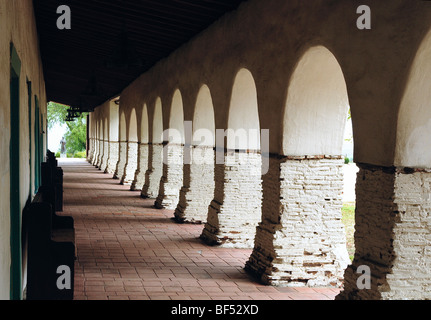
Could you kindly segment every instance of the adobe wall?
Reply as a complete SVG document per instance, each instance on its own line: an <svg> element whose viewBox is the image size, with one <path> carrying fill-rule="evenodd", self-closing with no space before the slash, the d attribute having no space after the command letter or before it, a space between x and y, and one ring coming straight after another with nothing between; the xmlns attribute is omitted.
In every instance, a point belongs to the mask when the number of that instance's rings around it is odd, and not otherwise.
<svg viewBox="0 0 431 320"><path fill-rule="evenodd" d="M29 137L31 132L34 138L34 104L34 95L38 97L41 114L44 120L42 127L46 133L46 104L45 87L40 56L38 48L38 38L32 4L30 0L17 1L1 0L0 5L0 143L2 150L0 154L0 180L2 187L0 195L0 299L9 299L10 289L10 266L11 262L10 233L10 177L9 173L10 163L9 155L10 133L11 126L10 119L10 43L12 42L21 61L20 88L20 191L21 210L23 209L27 199L34 194L34 141L32 141L31 148L32 161L30 167L30 146ZM27 79L32 82L32 97L31 128L29 128L29 121ZM25 286L25 250L23 252L23 286ZM44 150L46 150L46 135L44 135Z"/></svg>

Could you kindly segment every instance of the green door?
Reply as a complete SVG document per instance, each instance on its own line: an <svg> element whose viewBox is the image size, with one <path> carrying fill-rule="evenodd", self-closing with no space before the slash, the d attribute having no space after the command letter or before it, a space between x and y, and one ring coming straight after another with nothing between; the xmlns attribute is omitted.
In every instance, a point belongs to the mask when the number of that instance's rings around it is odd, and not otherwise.
<svg viewBox="0 0 431 320"><path fill-rule="evenodd" d="M11 57L10 80L10 126L11 130L10 145L10 222L11 226L10 235L11 254L10 287L10 296L12 300L18 300L22 299L22 267L21 230L21 212L20 189L20 77L21 63L13 44L11 44Z"/></svg>

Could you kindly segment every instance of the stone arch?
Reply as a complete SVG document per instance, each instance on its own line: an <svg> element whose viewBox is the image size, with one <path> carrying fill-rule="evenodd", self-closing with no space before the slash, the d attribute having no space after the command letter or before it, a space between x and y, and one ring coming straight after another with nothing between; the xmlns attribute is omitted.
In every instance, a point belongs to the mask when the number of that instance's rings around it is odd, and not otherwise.
<svg viewBox="0 0 431 320"><path fill-rule="evenodd" d="M344 290L338 295L336 299L394 299L407 299L414 300L429 299L431 277L429 272L430 258L429 254L431 247L428 240L431 230L428 220L430 204L431 157L429 137L431 132L431 96L430 92L431 52L431 31L428 31L417 49L408 74L402 94L398 114L394 160L394 166L389 167L361 164L357 184L357 198L355 244L356 248L354 260L346 270ZM372 277L369 290L357 290L358 268L366 265Z"/></svg>
<svg viewBox="0 0 431 320"><path fill-rule="evenodd" d="M163 117L162 102L160 97L157 97L154 103L154 107L152 117L150 135L150 141L148 151L148 168L145 174L145 183L142 189L141 197L146 198L156 198L159 193L159 188L160 180L163 174Z"/></svg>
<svg viewBox="0 0 431 320"><path fill-rule="evenodd" d="M180 90L176 89L173 95L169 115L169 126L164 132L164 136L163 138L166 143L163 154L163 175L160 181L159 194L155 202L155 207L160 208L175 209L178 203L180 190L183 184L183 163L185 136L184 135L184 120L183 99Z"/></svg>
<svg viewBox="0 0 431 320"><path fill-rule="evenodd" d="M346 84L341 68L336 58L329 50L322 46L316 46L307 50L299 61L290 79L283 119L283 154L289 156L316 155L340 155L342 151L344 129L349 105Z"/></svg>
<svg viewBox="0 0 431 320"><path fill-rule="evenodd" d="M236 74L231 93L227 125L227 129L225 133L226 141L225 152L221 154L221 141L218 133L216 138L217 150L217 156L215 170L215 186L214 197L209 207L208 218L201 236L204 241L210 244L216 244L231 247L246 248L253 247L256 228L261 219L262 187L261 183L262 159L260 152L260 134L256 84L253 76L249 70L242 68ZM219 160L223 156L223 161Z"/></svg>
<svg viewBox="0 0 431 320"><path fill-rule="evenodd" d="M214 150L215 144L215 119L213 103L210 90L206 84L201 86L197 96L193 114L191 143L190 158L187 163L184 163L183 187L181 188L179 202L175 211L175 219L180 222L189 222L198 223L207 222L207 209L214 196L214 168L215 154Z"/></svg>
<svg viewBox="0 0 431 320"><path fill-rule="evenodd" d="M343 169L344 159L341 155L349 102L343 73L335 56L323 46L316 46L308 49L299 59L289 80L284 113L281 119L283 126L282 154L270 158L270 171L264 178L264 196L262 222L258 227L254 250L245 268L256 275L265 283L288 286L338 286L342 284L344 272L350 261L347 251L344 227L341 221L341 214L343 183Z"/></svg>

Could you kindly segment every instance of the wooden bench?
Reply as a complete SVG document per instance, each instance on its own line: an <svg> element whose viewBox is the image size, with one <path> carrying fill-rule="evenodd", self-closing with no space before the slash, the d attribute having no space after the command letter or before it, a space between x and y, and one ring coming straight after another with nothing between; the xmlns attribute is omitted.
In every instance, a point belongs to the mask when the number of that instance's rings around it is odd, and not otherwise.
<svg viewBox="0 0 431 320"><path fill-rule="evenodd" d="M53 220L52 215L54 211L52 205L48 202L43 201L42 193L38 193L33 202L24 209L24 215L27 222L26 226L26 230L28 245L27 296L27 300L72 300L74 291L74 274L75 252L75 246L73 242L55 236L56 231L52 228ZM70 274L63 272L61 268L68 268ZM69 283L70 287L65 286Z"/></svg>
<svg viewBox="0 0 431 320"><path fill-rule="evenodd" d="M60 216L55 212L62 211L63 193L63 174L57 166L57 160L50 158L49 153L48 154L48 161L43 163L41 168L42 174L42 185L38 190L41 196L42 201L50 203L53 209L52 216L52 234L54 238L64 241L75 242L74 218L67 216ZM61 177L59 176L61 172Z"/></svg>

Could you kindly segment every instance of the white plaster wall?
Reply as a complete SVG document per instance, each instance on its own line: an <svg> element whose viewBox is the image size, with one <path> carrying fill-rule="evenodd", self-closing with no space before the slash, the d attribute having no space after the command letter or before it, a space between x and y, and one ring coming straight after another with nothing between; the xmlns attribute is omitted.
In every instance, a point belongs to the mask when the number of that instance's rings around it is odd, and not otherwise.
<svg viewBox="0 0 431 320"><path fill-rule="evenodd" d="M398 110L411 63L419 44L430 26L431 12L424 1L380 1L372 4L372 13L375 18L371 31L359 30L356 25L358 4L342 1L329 2L316 0L311 7L308 2L291 2L280 0L251 1L242 4L238 10L228 14L141 76L122 92L123 107L140 105L160 97L163 102L164 124L168 125L171 98L175 90L179 88L184 101L194 101L198 91L203 83L207 84L213 97L217 129L227 129L229 109L234 81L239 70L246 69L250 71L256 83L260 128L270 129L270 153L283 154L283 124L289 83L300 59L310 47L321 46L328 48L338 61L345 78L353 119L353 128L355 136L354 161L382 165L394 164ZM183 105L187 121L192 119L193 103ZM397 21L397 23L383 23L386 21Z"/></svg>
<svg viewBox="0 0 431 320"><path fill-rule="evenodd" d="M0 152L0 181L2 188L0 194L0 299L9 299L10 293L10 195L9 187L10 183L9 169L10 165L9 153L10 133L10 93L9 89L10 77L10 41L14 44L22 64L20 78L20 150L20 172L21 186L20 190L21 210L29 197L33 196L34 190L30 190L30 179L33 185L34 174L30 175L30 168L29 161L30 157L28 117L28 98L26 78L32 82L32 120L31 131L34 138L34 94L39 98L40 111L44 121L42 128L46 128L46 104L45 87L40 56L38 46L35 20L32 9L32 2L28 0L18 1L0 0L0 145L2 152ZM25 276L27 266L23 266L23 287L26 283ZM32 145L32 161L34 161L34 149ZM46 150L46 141L44 141L44 150ZM27 253L23 252L24 260Z"/></svg>
<svg viewBox="0 0 431 320"><path fill-rule="evenodd" d="M397 142L396 148L395 163L396 166L404 166L426 168L431 168L431 141L429 137L431 132L431 91L430 87L431 79L431 32L429 32L424 39L417 53L411 68L406 87L401 103L398 119Z"/></svg>
<svg viewBox="0 0 431 320"><path fill-rule="evenodd" d="M284 121L283 150L284 154L289 156L300 155L341 155L347 114L349 105L345 81L340 67L332 53L322 46L317 46L309 49L301 59L289 83Z"/></svg>

